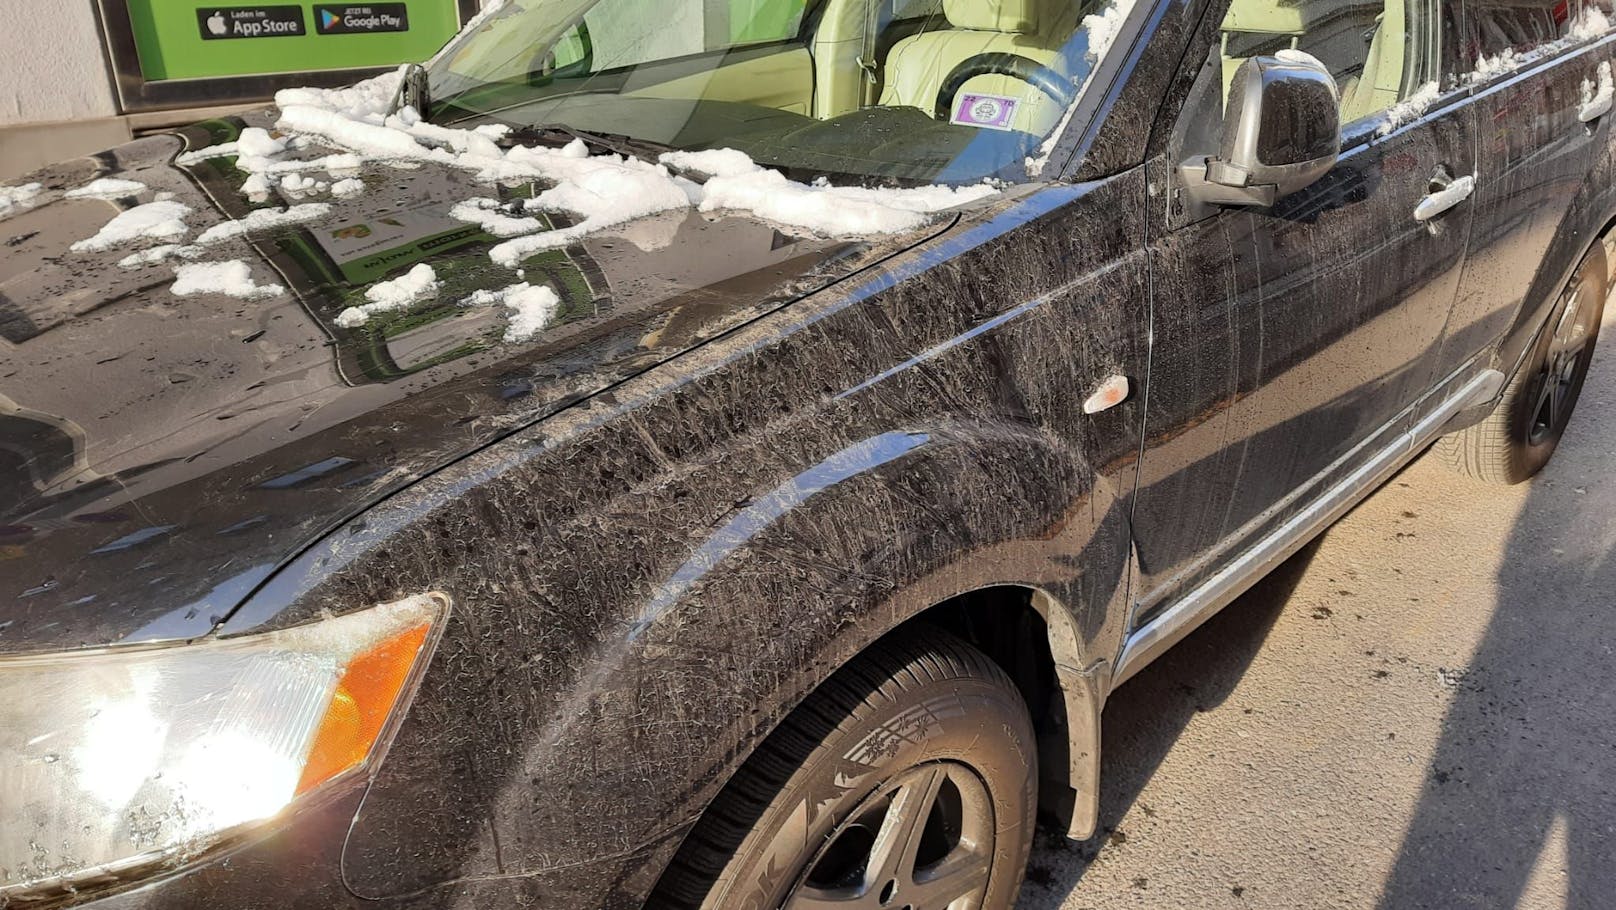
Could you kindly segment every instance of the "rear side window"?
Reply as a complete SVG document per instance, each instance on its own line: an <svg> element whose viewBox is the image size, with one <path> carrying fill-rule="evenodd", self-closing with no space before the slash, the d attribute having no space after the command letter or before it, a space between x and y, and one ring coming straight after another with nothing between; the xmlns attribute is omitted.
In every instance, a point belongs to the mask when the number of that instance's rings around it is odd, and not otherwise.
<svg viewBox="0 0 1616 910"><path fill-rule="evenodd" d="M1568 5L1562 0L1557 3L1538 0L1491 0L1482 3L1472 2L1466 4L1465 31L1460 48L1460 60L1473 68L1482 58L1495 57L1510 52L1521 52L1553 41L1559 38L1568 19Z"/></svg>
<svg viewBox="0 0 1616 910"><path fill-rule="evenodd" d="M1466 0L1457 57L1466 71L1487 69L1481 65L1486 60L1500 61L1506 67L1511 57L1558 40L1567 35L1573 25L1584 12L1584 3L1564 0Z"/></svg>

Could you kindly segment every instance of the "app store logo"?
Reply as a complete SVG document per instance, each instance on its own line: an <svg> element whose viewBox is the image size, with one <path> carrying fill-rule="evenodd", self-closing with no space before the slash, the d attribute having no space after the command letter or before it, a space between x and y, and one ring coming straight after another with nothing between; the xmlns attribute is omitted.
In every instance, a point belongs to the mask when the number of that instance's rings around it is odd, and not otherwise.
<svg viewBox="0 0 1616 910"><path fill-rule="evenodd" d="M209 7L196 10L201 36L205 40L270 38L275 37L297 37L306 34L305 24L302 7L285 5L249 7Z"/></svg>

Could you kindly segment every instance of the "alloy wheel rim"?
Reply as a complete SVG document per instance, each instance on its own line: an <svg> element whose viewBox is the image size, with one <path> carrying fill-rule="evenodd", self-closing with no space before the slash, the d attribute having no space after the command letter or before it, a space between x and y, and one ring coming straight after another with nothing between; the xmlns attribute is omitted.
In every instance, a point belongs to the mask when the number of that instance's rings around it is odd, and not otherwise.
<svg viewBox="0 0 1616 910"><path fill-rule="evenodd" d="M826 840L799 876L798 883L783 904L784 910L979 910L988 887L994 846L993 808L987 786L972 768L956 762L942 761L918 765L893 777L860 803Z"/></svg>
<svg viewBox="0 0 1616 910"><path fill-rule="evenodd" d="M1584 285L1579 282L1568 290L1561 314L1555 326L1547 359L1537 378L1531 420L1527 433L1527 443L1535 446L1543 443L1563 428L1568 418L1580 363L1587 348L1591 334L1582 317L1588 309L1583 301Z"/></svg>

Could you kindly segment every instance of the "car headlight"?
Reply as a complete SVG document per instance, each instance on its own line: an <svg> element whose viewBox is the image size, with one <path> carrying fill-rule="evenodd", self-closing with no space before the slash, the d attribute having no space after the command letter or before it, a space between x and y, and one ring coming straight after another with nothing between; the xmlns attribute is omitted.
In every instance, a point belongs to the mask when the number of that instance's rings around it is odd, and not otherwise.
<svg viewBox="0 0 1616 910"><path fill-rule="evenodd" d="M398 715L405 706L447 607L447 597L427 595L284 631L157 648L134 648L0 659L0 905L122 880L150 865L173 866L284 810L296 800L378 761Z"/></svg>

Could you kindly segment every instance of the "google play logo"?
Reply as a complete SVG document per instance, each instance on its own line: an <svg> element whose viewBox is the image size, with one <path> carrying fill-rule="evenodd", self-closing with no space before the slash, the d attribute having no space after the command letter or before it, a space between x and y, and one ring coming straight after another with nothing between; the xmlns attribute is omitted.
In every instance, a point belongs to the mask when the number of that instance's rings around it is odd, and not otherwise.
<svg viewBox="0 0 1616 910"><path fill-rule="evenodd" d="M402 32L410 30L406 3L389 3L349 4L317 4L314 9L316 20L316 31L321 35Z"/></svg>

